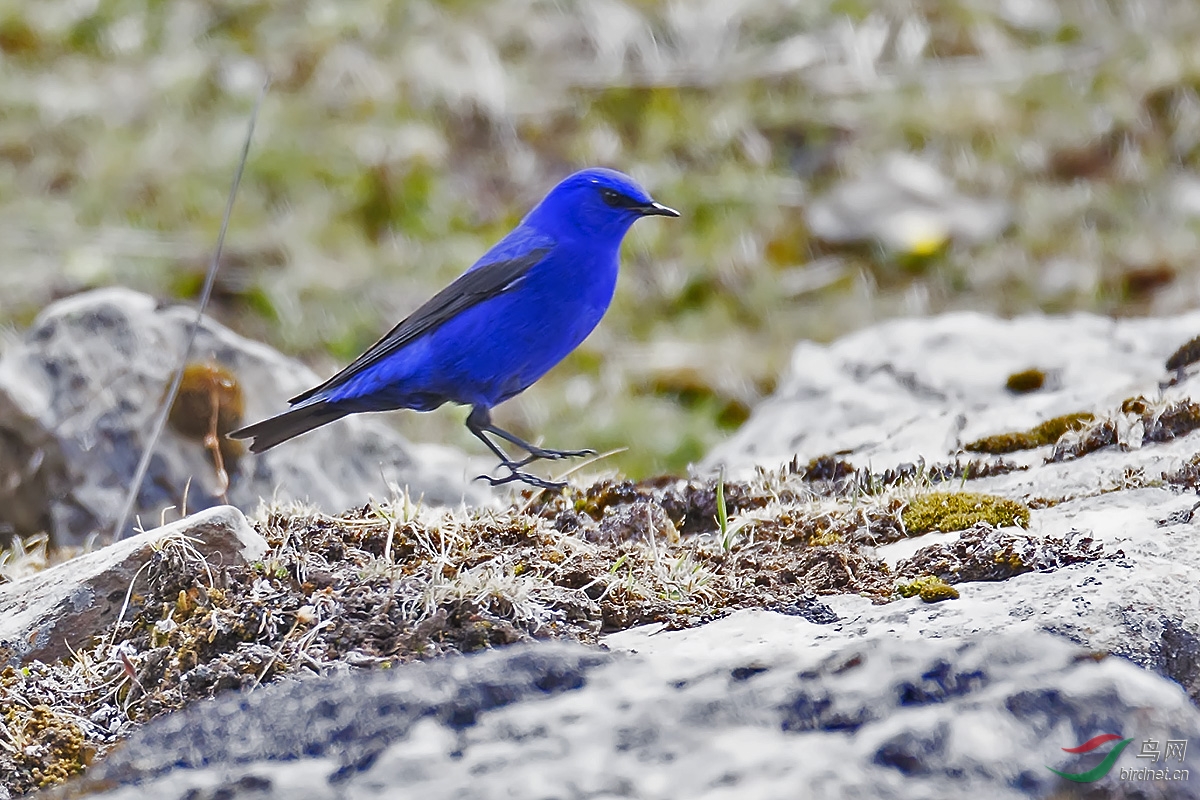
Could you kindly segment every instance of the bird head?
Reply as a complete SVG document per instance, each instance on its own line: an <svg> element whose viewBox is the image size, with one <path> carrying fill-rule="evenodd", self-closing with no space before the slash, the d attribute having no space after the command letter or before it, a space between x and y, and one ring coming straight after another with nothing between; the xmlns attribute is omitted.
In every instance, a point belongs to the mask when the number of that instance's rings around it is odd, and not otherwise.
<svg viewBox="0 0 1200 800"><path fill-rule="evenodd" d="M552 236L579 235L616 238L617 244L632 224L641 217L653 215L679 217L678 212L657 202L633 179L618 171L601 168L591 168L574 173L556 185L526 218L525 222Z"/></svg>

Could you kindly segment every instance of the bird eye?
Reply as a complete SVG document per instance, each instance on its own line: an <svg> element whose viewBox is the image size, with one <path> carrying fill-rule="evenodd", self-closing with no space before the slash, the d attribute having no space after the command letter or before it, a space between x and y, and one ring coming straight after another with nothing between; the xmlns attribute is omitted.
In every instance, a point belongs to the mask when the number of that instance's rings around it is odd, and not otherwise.
<svg viewBox="0 0 1200 800"><path fill-rule="evenodd" d="M614 190L609 188L602 188L601 195L605 203L611 207L621 207L627 203L622 201L627 200L621 194Z"/></svg>

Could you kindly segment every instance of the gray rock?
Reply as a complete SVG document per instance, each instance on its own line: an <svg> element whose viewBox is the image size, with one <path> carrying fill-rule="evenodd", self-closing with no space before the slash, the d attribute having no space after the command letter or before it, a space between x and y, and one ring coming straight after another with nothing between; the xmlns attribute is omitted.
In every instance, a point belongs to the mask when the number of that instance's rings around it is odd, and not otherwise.
<svg viewBox="0 0 1200 800"><path fill-rule="evenodd" d="M1050 417L1080 411L1111 412L1127 396L1158 396L1167 356L1200 331L1200 311L1168 318L1114 319L1087 314L1054 317L1032 316L1006 320L971 311L928 318L896 319L866 329L825 345L802 341L793 352L790 368L775 394L760 405L737 433L706 456L704 467L723 465L733 474L751 473L756 465L771 468L797 457L802 461L832 453L879 470L922 459L933 463L957 452L961 444L991 434L1026 429ZM1004 389L1009 374L1036 367L1048 374L1045 389L1016 395ZM1163 398L1185 398L1195 387L1189 383L1172 389Z"/></svg>
<svg viewBox="0 0 1200 800"><path fill-rule="evenodd" d="M267 541L250 527L240 510L221 505L72 559L15 582L0 586L0 664L17 665L30 660L52 661L70 656L72 650L84 649L98 635L117 620L130 595L144 589L143 567L173 541L215 568L221 565L245 564L261 558L267 550Z"/></svg>
<svg viewBox="0 0 1200 800"><path fill-rule="evenodd" d="M1121 779L1120 769L1147 766L1135 756L1144 740L1195 742L1200 736L1200 713L1177 686L1117 658L1098 660L1057 638L1034 631L917 641L880 634L851 641L801 619L752 610L692 631L651 635L636 630L612 638L613 646L637 649L638 655L608 657L568 645L517 646L477 656L403 667L387 673L346 675L273 686L250 695L219 698L150 724L64 795L109 798L356 798L392 796L459 798L687 797L692 798L913 798L978 796L996 799L1065 796L1072 785L1049 770L1080 773L1097 763L1099 755L1075 756L1061 752L1105 732L1134 739L1107 776L1089 787L1105 797L1188 798L1200 796L1196 783ZM1193 746L1159 768L1197 770L1200 762Z"/></svg>
<svg viewBox="0 0 1200 800"><path fill-rule="evenodd" d="M0 527L24 534L47 530L56 544L75 544L115 523L150 429L151 422L182 352L195 311L185 306L163 306L148 296L115 287L83 294L55 303L40 314L23 341L0 357ZM156 522L168 507L183 508L195 510L226 501L243 508L255 508L260 498L305 500L333 512L361 503L370 494L387 496L389 483L408 488L428 504L454 504L487 498L485 490L470 483L465 457L443 447L415 447L380 420L360 417L344 420L261 455L247 455L228 464L231 481L225 501L221 500L213 455L198 441L168 426L158 444L135 508L147 523ZM198 334L191 361L214 362L230 371L242 389L245 422L261 419L287 408L285 399L318 382L317 376L305 367L206 318Z"/></svg>
<svg viewBox="0 0 1200 800"><path fill-rule="evenodd" d="M805 343L795 350L790 374L777 394L756 410L744 428L710 456L709 467L724 463L734 474L831 453L878 471L921 459L933 463L961 456L959 445L984 436L1027 429L1049 417L1087 410L1116 426L1120 443L1074 459L1054 462L1051 445L1005 456L1029 469L993 477L945 484L937 488L990 493L1032 504L1030 524L1020 537L1089 538L1114 557L1045 572L1029 572L1003 581L958 583L959 600L929 605L914 598L876 607L860 597L836 596L825 601L855 636L883 631L918 637L969 636L1032 624L1095 650L1117 653L1180 683L1195 700L1200 700L1200 546L1192 513L1196 495L1162 481L1200 451L1200 433L1193 432L1163 443L1143 443L1141 421L1118 411L1124 399L1144 395L1155 408L1190 399L1200 384L1195 373L1160 389L1166 357L1200 330L1200 312L1171 318L1114 320L1088 315L1000 320L971 312L922 320L897 320L866 330L824 347ZM960 533L931 533L881 546L877 553L892 566L933 544L952 544ZM1049 374L1043 390L1015 395L1005 389L1006 376L1034 366Z"/></svg>
<svg viewBox="0 0 1200 800"><path fill-rule="evenodd" d="M1193 522L1159 523L1196 504L1196 495L1181 495L1167 489L1150 487L1079 497L1034 512L1026 536L1090 537L1107 551L1123 557L1075 565L1048 572L1030 572L999 582L973 582L956 584L960 599L932 605L913 599L876 607L852 595L826 598L827 605L840 617L843 629L856 635L881 630L920 637L955 636L1004 631L1031 623L1097 651L1116 653L1178 682L1196 701L1200 702L1200 556L1200 542ZM923 546L958 539L959 533L926 535L879 548L879 554L892 565ZM1020 497L1023 474L970 483L969 489Z"/></svg>

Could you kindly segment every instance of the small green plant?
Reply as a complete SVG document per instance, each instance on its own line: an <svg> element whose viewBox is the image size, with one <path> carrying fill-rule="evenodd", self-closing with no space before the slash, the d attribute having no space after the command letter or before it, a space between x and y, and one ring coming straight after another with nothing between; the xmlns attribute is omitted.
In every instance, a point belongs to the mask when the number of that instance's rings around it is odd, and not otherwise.
<svg viewBox="0 0 1200 800"><path fill-rule="evenodd" d="M718 474L716 490L716 501L717 519L718 527L722 536L723 542L727 534L728 526L728 518L724 492L724 471L722 468Z"/></svg>
<svg viewBox="0 0 1200 800"><path fill-rule="evenodd" d="M728 515L724 487L724 473L722 469L718 475L716 490L716 508L717 514L716 519L720 536L722 552L728 554L738 542L739 534L750 522L750 518L743 516L731 521Z"/></svg>

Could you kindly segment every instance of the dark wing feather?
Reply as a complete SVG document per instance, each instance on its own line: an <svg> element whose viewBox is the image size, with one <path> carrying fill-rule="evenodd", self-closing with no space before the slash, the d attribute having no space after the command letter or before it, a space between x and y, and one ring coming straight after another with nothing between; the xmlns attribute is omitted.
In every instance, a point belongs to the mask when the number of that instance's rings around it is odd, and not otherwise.
<svg viewBox="0 0 1200 800"><path fill-rule="evenodd" d="M465 273L433 297L402 321L349 365L325 382L290 399L289 403L295 405L311 398L324 390L334 387L399 350L417 338L435 329L466 309L499 295L508 290L548 254L551 248L543 246L517 258L497 261L480 266Z"/></svg>

